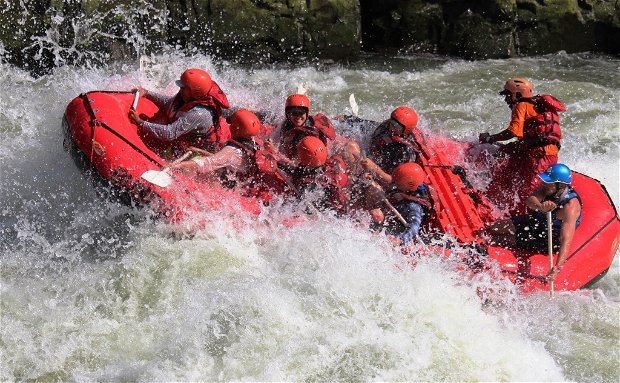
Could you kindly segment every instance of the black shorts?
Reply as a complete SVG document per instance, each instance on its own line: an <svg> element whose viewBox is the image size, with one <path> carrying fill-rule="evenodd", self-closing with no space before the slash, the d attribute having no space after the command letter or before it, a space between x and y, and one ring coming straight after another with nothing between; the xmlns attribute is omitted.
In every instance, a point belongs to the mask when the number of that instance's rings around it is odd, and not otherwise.
<svg viewBox="0 0 620 383"><path fill-rule="evenodd" d="M524 215L511 218L512 221L516 229L515 238L516 236L516 247L520 249L528 250L546 254L548 250L547 220L545 215ZM560 231L556 228L553 228L552 235L554 253L558 251L560 243L559 238Z"/></svg>

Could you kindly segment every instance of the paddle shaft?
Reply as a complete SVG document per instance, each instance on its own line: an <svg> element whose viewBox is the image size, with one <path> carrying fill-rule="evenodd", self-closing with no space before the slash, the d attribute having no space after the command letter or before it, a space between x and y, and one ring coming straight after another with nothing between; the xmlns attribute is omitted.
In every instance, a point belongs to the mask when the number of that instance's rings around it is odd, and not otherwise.
<svg viewBox="0 0 620 383"><path fill-rule="evenodd" d="M394 215L405 227L409 227L409 223L406 220L388 199L384 196L381 201ZM382 188L378 185L372 180L366 179L362 177L360 180L362 182L368 187L373 187L378 189L382 191Z"/></svg>
<svg viewBox="0 0 620 383"><path fill-rule="evenodd" d="M405 227L409 227L409 223L404 218L387 198L383 198L382 201L388 208Z"/></svg>
<svg viewBox="0 0 620 383"><path fill-rule="evenodd" d="M276 167L276 171L285 182L290 189L300 198L302 197L299 190L293 183L289 176L282 170ZM319 210L311 203L307 201L305 203L308 208L312 213L316 214L320 214Z"/></svg>
<svg viewBox="0 0 620 383"><path fill-rule="evenodd" d="M181 162L185 160L192 155L192 150L188 150L184 155L177 159L162 167L160 171L150 170L143 173L141 177L142 178L151 183L161 187L166 187L170 185L175 178L168 170L170 166Z"/></svg>
<svg viewBox="0 0 620 383"><path fill-rule="evenodd" d="M288 175L282 170L278 168L276 168L276 171L285 182L290 189L297 195L299 195L299 191L294 185Z"/></svg>
<svg viewBox="0 0 620 383"><path fill-rule="evenodd" d="M177 159L176 159L170 164L177 164L185 160L190 157L193 151L191 150L189 150L182 156ZM169 166L170 165L166 165L163 169L167 169Z"/></svg>
<svg viewBox="0 0 620 383"><path fill-rule="evenodd" d="M548 246L549 267L550 273L554 266L553 251L552 228L552 214L550 210L547 214L547 224ZM550 296L553 297L554 295L554 280L550 279L549 283L550 285Z"/></svg>
<svg viewBox="0 0 620 383"><path fill-rule="evenodd" d="M207 156L208 156L215 154L206 150L202 149L192 146L189 149L189 150L197 153L200 154Z"/></svg>

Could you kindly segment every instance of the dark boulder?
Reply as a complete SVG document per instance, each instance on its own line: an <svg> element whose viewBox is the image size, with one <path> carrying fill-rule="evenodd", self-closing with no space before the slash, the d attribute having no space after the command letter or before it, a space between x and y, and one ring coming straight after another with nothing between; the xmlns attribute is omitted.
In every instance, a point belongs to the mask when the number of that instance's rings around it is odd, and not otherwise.
<svg viewBox="0 0 620 383"><path fill-rule="evenodd" d="M357 58L362 50L393 53L430 52L475 59L512 57L522 55L535 55L565 51L569 53L587 51L620 54L620 3L616 0L267 0L153 0L147 3L130 0L25 0L4 2L6 6L0 9L0 54L4 60L38 73L59 65L100 65L119 60L136 61L139 55L160 52L170 47L192 54L198 52L207 53L219 58L243 61L253 64L314 59L349 60Z"/></svg>

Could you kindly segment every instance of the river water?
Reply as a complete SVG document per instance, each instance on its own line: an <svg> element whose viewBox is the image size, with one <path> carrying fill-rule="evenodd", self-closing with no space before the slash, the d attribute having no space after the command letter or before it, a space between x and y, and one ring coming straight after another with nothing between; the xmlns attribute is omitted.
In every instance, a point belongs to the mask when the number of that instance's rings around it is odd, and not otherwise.
<svg viewBox="0 0 620 383"><path fill-rule="evenodd" d="M302 64L296 67L249 68L173 51L149 57L142 70L134 63L115 63L103 68L63 66L38 79L9 64L0 64L0 353L0 380L89 381L414 381L554 381L617 382L620 378L620 276L617 256L610 272L591 289L557 295L552 300L545 294L518 295L508 286L482 280L468 281L436 257L422 258L413 269L385 241L350 222L329 216L288 229L278 226L255 228L248 217L237 217L241 224L222 218L218 224L188 235L179 227L151 219L146 212L101 197L63 149L61 122L64 109L73 97L90 90L127 90L138 84L172 94L176 91L173 80L188 66L206 68L227 93L232 105L270 111L281 119L284 99L303 82L312 100L312 109L332 116L350 112L348 96L354 92L363 118L383 120L396 105L408 104L420 112L423 130L473 141L481 131L497 132L506 126L510 114L498 92L507 78L519 75L532 79L538 93L551 93L568 104L562 117L565 139L559 160L578 170L604 182L616 206L620 201L620 82L618 58L585 54L472 62L433 56L385 58L372 56L350 66ZM475 291L481 285L501 292L493 305L483 305Z"/></svg>

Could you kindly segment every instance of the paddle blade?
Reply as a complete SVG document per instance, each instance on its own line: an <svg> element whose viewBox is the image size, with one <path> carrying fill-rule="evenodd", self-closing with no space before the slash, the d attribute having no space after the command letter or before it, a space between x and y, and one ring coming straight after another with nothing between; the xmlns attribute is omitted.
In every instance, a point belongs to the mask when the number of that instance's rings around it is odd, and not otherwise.
<svg viewBox="0 0 620 383"><path fill-rule="evenodd" d="M172 182L172 177L166 172L162 171L148 170L141 175L141 178L157 186L164 188L169 186Z"/></svg>
<svg viewBox="0 0 620 383"><path fill-rule="evenodd" d="M135 111L138 105L139 98L140 96L140 92L138 91L136 91L134 97L133 103L132 104L131 109Z"/></svg>
<svg viewBox="0 0 620 383"><path fill-rule="evenodd" d="M353 93L351 93L349 98L349 102L352 110L352 114L355 116L357 116L359 111L359 107L356 101Z"/></svg>
<svg viewBox="0 0 620 383"><path fill-rule="evenodd" d="M304 83L299 83L297 87L297 93L300 94L305 95L308 89L305 86L307 85Z"/></svg>
<svg viewBox="0 0 620 383"><path fill-rule="evenodd" d="M140 55L139 60L139 71L142 72L143 72L145 67L145 63L148 61L148 57L143 55Z"/></svg>

